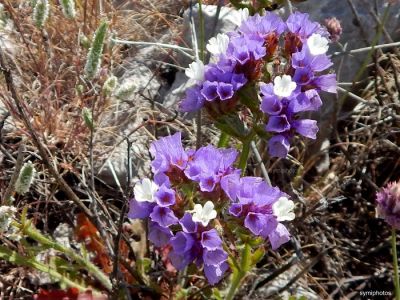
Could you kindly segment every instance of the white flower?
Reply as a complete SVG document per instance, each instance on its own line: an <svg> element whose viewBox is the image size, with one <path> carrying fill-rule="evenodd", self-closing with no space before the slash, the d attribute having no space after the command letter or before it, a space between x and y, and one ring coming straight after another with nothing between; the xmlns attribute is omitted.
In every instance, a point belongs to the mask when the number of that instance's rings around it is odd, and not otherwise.
<svg viewBox="0 0 400 300"><path fill-rule="evenodd" d="M329 42L328 39L324 37L319 34L313 34L308 38L307 43L307 45L312 55L319 55L324 54L328 51L329 45L328 46Z"/></svg>
<svg viewBox="0 0 400 300"><path fill-rule="evenodd" d="M225 54L227 50L229 42L229 37L225 34L219 34L215 37L212 37L209 41L206 47L209 52L215 56L219 56L221 54Z"/></svg>
<svg viewBox="0 0 400 300"><path fill-rule="evenodd" d="M16 212L17 212L16 208L11 206L0 206L0 232L8 232L11 222L14 217Z"/></svg>
<svg viewBox="0 0 400 300"><path fill-rule="evenodd" d="M289 97L296 88L296 83L292 80L290 75L285 75L281 76L276 76L274 80L274 86L273 90L275 95L279 97Z"/></svg>
<svg viewBox="0 0 400 300"><path fill-rule="evenodd" d="M193 216L192 218L194 222L201 222L203 226L207 226L210 220L216 218L217 214L216 210L214 210L214 206L213 202L209 201L207 201L204 206L204 207L200 204L195 204L193 212Z"/></svg>
<svg viewBox="0 0 400 300"><path fill-rule="evenodd" d="M247 20L249 16L249 12L248 8L244 8L238 10L232 11L230 19L231 22L239 27L242 23L243 22Z"/></svg>
<svg viewBox="0 0 400 300"><path fill-rule="evenodd" d="M202 61L198 60L199 61L195 61L189 65L189 67L185 69L185 73L187 77L195 81L203 81L204 79L204 72L205 70L204 65Z"/></svg>
<svg viewBox="0 0 400 300"><path fill-rule="evenodd" d="M290 221L294 219L295 215L293 211L294 207L295 206L293 201L288 199L287 197L280 197L277 202L275 202L272 206L273 212L279 222L284 221Z"/></svg>
<svg viewBox="0 0 400 300"><path fill-rule="evenodd" d="M134 196L136 201L141 202L155 202L154 195L155 193L158 189L158 187L154 182L147 178L144 178L142 181L137 183L134 188Z"/></svg>

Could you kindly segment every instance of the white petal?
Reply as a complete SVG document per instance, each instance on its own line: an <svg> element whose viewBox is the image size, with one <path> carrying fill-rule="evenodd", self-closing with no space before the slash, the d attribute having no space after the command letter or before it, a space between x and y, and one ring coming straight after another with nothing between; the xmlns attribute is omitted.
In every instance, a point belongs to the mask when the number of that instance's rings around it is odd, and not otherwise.
<svg viewBox="0 0 400 300"><path fill-rule="evenodd" d="M328 51L329 45L329 40L326 38L318 34L312 34L307 40L307 45L312 55L319 55L324 54Z"/></svg>
<svg viewBox="0 0 400 300"><path fill-rule="evenodd" d="M204 65L202 61L193 61L185 71L186 76L191 79L197 81L203 81L204 79L204 72L205 70Z"/></svg>
<svg viewBox="0 0 400 300"><path fill-rule="evenodd" d="M289 75L284 75L282 76L276 76L274 80L274 86L273 90L275 95L279 97L289 97L296 88L296 86L297 86L295 82L291 80L291 76Z"/></svg>
<svg viewBox="0 0 400 300"><path fill-rule="evenodd" d="M242 23L243 22L247 20L249 16L249 12L248 8L243 8L245 9L241 9L234 11L231 12L230 18L229 18L232 23L239 27Z"/></svg>
<svg viewBox="0 0 400 300"><path fill-rule="evenodd" d="M229 37L225 34L219 34L215 37L212 37L209 41L206 47L209 52L215 56L217 56L221 54L225 54L228 47L229 41Z"/></svg>
<svg viewBox="0 0 400 300"><path fill-rule="evenodd" d="M295 206L293 201L285 197L280 197L277 202L274 203L272 207L273 209L274 214L279 222L284 221L290 221L294 219L295 218L295 214L293 212L294 206Z"/></svg>
<svg viewBox="0 0 400 300"><path fill-rule="evenodd" d="M134 196L136 201L141 202L145 201L149 202L153 202L155 201L154 197L154 193L158 190L158 187L154 182L147 178L145 178L140 182L136 183L135 187L134 188Z"/></svg>

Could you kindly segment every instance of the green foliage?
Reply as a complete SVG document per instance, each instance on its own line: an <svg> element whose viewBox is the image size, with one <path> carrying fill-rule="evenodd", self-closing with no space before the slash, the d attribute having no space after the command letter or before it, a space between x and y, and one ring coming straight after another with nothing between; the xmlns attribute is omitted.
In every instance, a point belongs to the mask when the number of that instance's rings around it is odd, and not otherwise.
<svg viewBox="0 0 400 300"><path fill-rule="evenodd" d="M75 4L75 0L60 0L60 5L61 5L64 16L70 19L74 19L76 15Z"/></svg>

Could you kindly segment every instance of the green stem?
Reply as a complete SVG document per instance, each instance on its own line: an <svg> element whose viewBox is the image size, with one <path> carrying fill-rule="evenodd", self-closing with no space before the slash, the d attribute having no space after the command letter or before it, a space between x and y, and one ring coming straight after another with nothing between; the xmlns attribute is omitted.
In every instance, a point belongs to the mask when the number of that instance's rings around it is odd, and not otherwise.
<svg viewBox="0 0 400 300"><path fill-rule="evenodd" d="M84 268L97 279L101 282L104 287L111 291L112 285L108 277L95 265L88 260L84 258L76 253L71 249L64 246L49 238L45 236L37 230L30 224L20 224L16 222L13 222L13 225L20 229L26 235L35 240L41 244L59 251L63 253L75 261Z"/></svg>
<svg viewBox="0 0 400 300"><path fill-rule="evenodd" d="M392 231L392 240L391 238L392 244L392 253L393 259L394 275L394 279L396 300L400 300L400 289L399 280L398 265L396 239L396 230L393 226Z"/></svg>
<svg viewBox="0 0 400 300"><path fill-rule="evenodd" d="M227 146L230 138L230 135L225 132L222 131L220 137L219 141L218 142L218 148L223 148Z"/></svg>
<svg viewBox="0 0 400 300"><path fill-rule="evenodd" d="M245 277L251 266L251 249L250 245L246 243L242 252L240 264L240 269L238 268L234 268L230 285L227 296L226 296L225 300L231 300L233 299L238 288L243 278Z"/></svg>
<svg viewBox="0 0 400 300"><path fill-rule="evenodd" d="M250 151L251 139L247 139L249 140L244 141L242 145L242 150L240 156L239 163L239 167L242 171L242 174L246 173L245 172Z"/></svg>
<svg viewBox="0 0 400 300"><path fill-rule="evenodd" d="M0 259L2 259L19 266L23 266L36 269L37 270L49 274L51 278L58 280L62 283L66 284L67 286L76 288L81 291L85 291L89 288L71 280L54 269L51 268L47 265L41 263L37 261L33 258L21 256L16 252L9 249L3 246L0 246Z"/></svg>
<svg viewBox="0 0 400 300"><path fill-rule="evenodd" d="M204 43L205 38L204 27L204 19L202 9L202 0L199 0L199 13L200 39L200 46L199 44L200 52L200 58L204 63L204 48L205 50Z"/></svg>

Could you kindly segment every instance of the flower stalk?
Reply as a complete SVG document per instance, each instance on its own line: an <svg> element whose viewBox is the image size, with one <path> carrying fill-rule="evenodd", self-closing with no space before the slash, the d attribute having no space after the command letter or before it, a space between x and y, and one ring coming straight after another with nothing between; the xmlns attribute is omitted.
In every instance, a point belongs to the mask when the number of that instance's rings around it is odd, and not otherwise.
<svg viewBox="0 0 400 300"><path fill-rule="evenodd" d="M238 288L243 278L245 277L251 266L251 246L247 243L245 243L242 251L240 263L240 268L233 268L233 272L228 293L225 299L227 300L231 300L233 299Z"/></svg>
<svg viewBox="0 0 400 300"><path fill-rule="evenodd" d="M394 227L392 227L392 235L391 239L392 247L393 265L394 271L394 277L395 293L396 297L395 298L396 300L400 300L400 289L399 278L398 263L397 252L396 233L396 228Z"/></svg>

